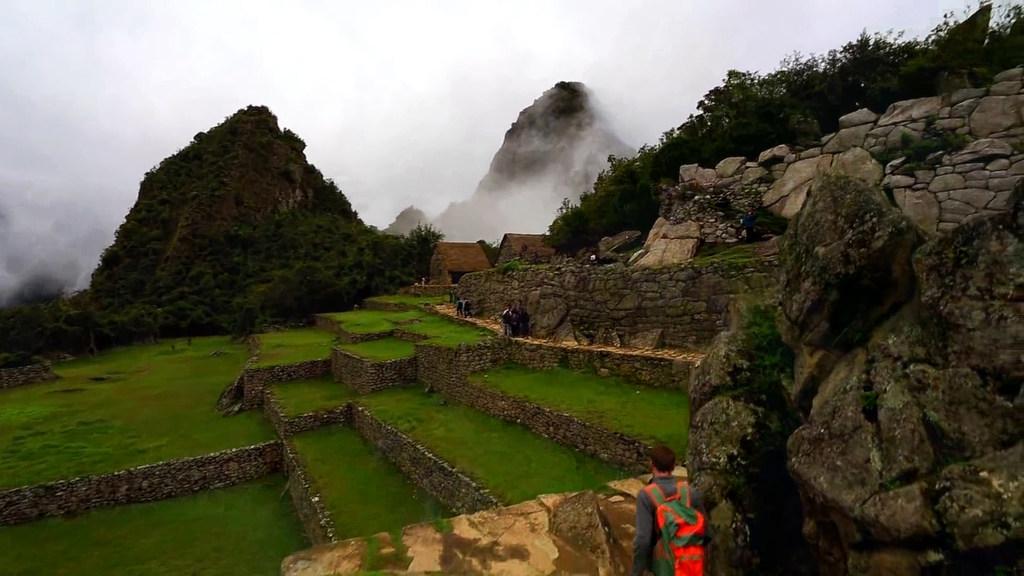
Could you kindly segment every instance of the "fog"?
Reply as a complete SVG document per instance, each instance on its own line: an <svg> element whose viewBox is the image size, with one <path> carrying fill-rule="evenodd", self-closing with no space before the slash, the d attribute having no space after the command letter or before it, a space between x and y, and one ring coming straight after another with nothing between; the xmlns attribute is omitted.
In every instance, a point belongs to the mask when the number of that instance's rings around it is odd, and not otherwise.
<svg viewBox="0 0 1024 576"><path fill-rule="evenodd" d="M914 36L928 32L947 10L963 11L965 2L948 0L781 1L765 3L740 0L620 2L589 0L499 2L495 1L399 2L118 1L0 0L0 257L0 306L28 290L81 288L136 197L139 180L147 170L188 143L191 138L247 104L265 104L306 141L308 158L338 183L366 222L383 228L405 206L416 205L433 218L451 203L470 198L517 113L559 80L584 81L600 101L614 132L631 147L649 143L692 113L701 95L733 68L769 71L787 54L827 51L866 30L904 29Z"/></svg>

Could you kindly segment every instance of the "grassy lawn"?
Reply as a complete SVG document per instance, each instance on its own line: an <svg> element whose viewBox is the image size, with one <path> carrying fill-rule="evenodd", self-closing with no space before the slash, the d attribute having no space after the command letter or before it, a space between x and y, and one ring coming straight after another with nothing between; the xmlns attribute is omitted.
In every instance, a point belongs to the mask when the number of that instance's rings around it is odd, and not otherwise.
<svg viewBox="0 0 1024 576"><path fill-rule="evenodd" d="M260 345L260 356L257 366L272 366L328 358L336 336L330 332L316 328L302 328L297 329L259 334Z"/></svg>
<svg viewBox="0 0 1024 576"><path fill-rule="evenodd" d="M507 503L521 502L541 494L596 488L611 480L628 476L625 472L536 435L525 428L493 418L465 406L444 404L439 396L429 395L418 389L393 389L362 397L359 402L371 410L374 415L418 440L437 454L493 491L497 497Z"/></svg>
<svg viewBox="0 0 1024 576"><path fill-rule="evenodd" d="M367 536L380 532L394 532L407 525L449 516L449 512L436 501L417 487L352 429L340 426L332 426L296 435L293 441L308 472L321 493L335 523L339 538Z"/></svg>
<svg viewBox="0 0 1024 576"><path fill-rule="evenodd" d="M190 347L184 340L169 340L157 344L112 349L92 358L84 358L54 365L60 380L0 391L0 488L39 483L78 476L111 472L133 466L253 444L275 438L270 426L258 412L243 413L226 419L215 408L219 393L236 378L246 359L246 349L224 337L194 338Z"/></svg>
<svg viewBox="0 0 1024 576"><path fill-rule="evenodd" d="M439 304L447 303L449 299L448 295L436 296L421 296L398 294L390 295L378 296L367 299L367 301L372 301L393 304L400 304L412 306L417 306Z"/></svg>
<svg viewBox="0 0 1024 576"><path fill-rule="evenodd" d="M446 346L457 346L461 344L474 344L494 335L487 330L464 325L422 310L395 311L355 310L355 311L327 314L325 316L341 324L344 329L351 332L364 334L386 332L399 327L406 331L426 336L430 343Z"/></svg>
<svg viewBox="0 0 1024 576"><path fill-rule="evenodd" d="M205 576L247 574L277 575L284 556L308 546L301 526L284 491L285 479L280 476L271 476L246 484L163 501L93 510L76 517L46 519L30 523L0 528L0 572L6 575L82 575L118 574L143 576L201 574Z"/></svg>
<svg viewBox="0 0 1024 576"><path fill-rule="evenodd" d="M415 356L415 347L413 342L389 337L352 344L341 344L339 348L370 360L385 361Z"/></svg>
<svg viewBox="0 0 1024 576"><path fill-rule="evenodd" d="M337 407L348 402L356 396L348 387L341 383L335 382L331 376L326 376L320 378L285 382L274 385L274 393L286 415L290 417L321 410Z"/></svg>
<svg viewBox="0 0 1024 576"><path fill-rule="evenodd" d="M580 371L563 368L539 371L515 365L508 365L472 375L470 381L492 388L509 395L520 397L555 410L571 414L583 420L652 444L664 443L681 455L685 454L688 435L689 411L688 399L685 391L652 388L635 385L616 377L602 377L590 371Z"/></svg>

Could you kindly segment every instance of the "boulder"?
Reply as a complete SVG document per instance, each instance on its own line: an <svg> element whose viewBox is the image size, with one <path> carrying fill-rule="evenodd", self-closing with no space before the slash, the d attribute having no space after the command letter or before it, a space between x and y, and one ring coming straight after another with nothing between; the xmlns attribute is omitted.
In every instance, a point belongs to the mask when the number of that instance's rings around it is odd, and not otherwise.
<svg viewBox="0 0 1024 576"><path fill-rule="evenodd" d="M1024 95L1016 96L989 96L981 99L970 115L969 119L971 134L977 138L985 138L992 134L1006 130L1019 125L1024 121Z"/></svg>
<svg viewBox="0 0 1024 576"><path fill-rule="evenodd" d="M722 160L716 165L715 170L719 178L728 178L737 174L746 164L746 158L741 156L737 156L735 157L729 157Z"/></svg>
<svg viewBox="0 0 1024 576"><path fill-rule="evenodd" d="M771 211L784 217L790 218L799 212L804 203L816 177L826 172L831 167L832 155L823 155L818 157L797 161L789 165L784 173L762 197L762 205L768 207Z"/></svg>
<svg viewBox="0 0 1024 576"><path fill-rule="evenodd" d="M861 180L871 185L877 185L883 177L883 168L869 152L859 147L853 147L840 154L834 156L831 166L831 173L841 174Z"/></svg>
<svg viewBox="0 0 1024 576"><path fill-rule="evenodd" d="M1015 67L1002 71L994 76L993 81L995 83L1020 80L1022 79L1022 73L1024 73L1024 68L1020 67Z"/></svg>
<svg viewBox="0 0 1024 576"><path fill-rule="evenodd" d="M852 344L867 334L876 322L908 299L913 289L910 256L917 242L917 234L911 222L891 205L878 188L848 177L830 176L823 180L783 237L780 247L780 262L782 266L782 310L791 346L832 347L844 343Z"/></svg>
<svg viewBox="0 0 1024 576"><path fill-rule="evenodd" d="M854 147L860 147L864 145L865 139L868 132L872 129L872 124L864 124L839 130L828 142L823 145L822 153L835 153L844 151Z"/></svg>
<svg viewBox="0 0 1024 576"><path fill-rule="evenodd" d="M714 169L707 168L703 168L696 164L688 164L680 166L679 175L679 183L685 185L695 185L705 189L713 186L718 177Z"/></svg>
<svg viewBox="0 0 1024 576"><path fill-rule="evenodd" d="M935 234L940 213L940 206L934 194L926 190L912 190L908 188L898 188L893 193L894 199L897 205L906 216L922 231L928 234Z"/></svg>
<svg viewBox="0 0 1024 576"><path fill-rule="evenodd" d="M642 268L655 268L680 265L691 260L695 256L700 240L687 238L662 238L653 243L646 249L645 254L633 265Z"/></svg>
<svg viewBox="0 0 1024 576"><path fill-rule="evenodd" d="M868 124L873 124L880 116L867 108L862 108L842 116L838 119L838 124L841 129Z"/></svg>
<svg viewBox="0 0 1024 576"><path fill-rule="evenodd" d="M760 153L757 160L757 164L765 166L775 164L784 160L792 151L789 146L783 144L768 149Z"/></svg>
<svg viewBox="0 0 1024 576"><path fill-rule="evenodd" d="M1013 147L1006 141L989 138L981 138L970 143L962 149L954 153L950 157L950 163L955 164L963 164L989 160L997 158L1006 158L1014 154Z"/></svg>
<svg viewBox="0 0 1024 576"><path fill-rule="evenodd" d="M936 115L939 109L942 105L942 101L941 97L935 96L896 102L890 105L886 111L878 120L877 125L884 126L920 120Z"/></svg>
<svg viewBox="0 0 1024 576"><path fill-rule="evenodd" d="M1024 443L1019 442L1012 447L963 464L952 465L943 471L937 486L940 493L937 509L943 524L952 536L958 550L990 549L1012 542L1019 546L1024 540L1024 461Z"/></svg>

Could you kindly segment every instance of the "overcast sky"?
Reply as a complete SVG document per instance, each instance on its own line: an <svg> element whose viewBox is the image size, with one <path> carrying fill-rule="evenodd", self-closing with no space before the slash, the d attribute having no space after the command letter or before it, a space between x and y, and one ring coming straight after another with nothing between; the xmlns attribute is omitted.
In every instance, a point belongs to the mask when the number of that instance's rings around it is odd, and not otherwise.
<svg viewBox="0 0 1024 576"><path fill-rule="evenodd" d="M928 32L947 10L964 11L964 0L757 1L753 0L579 1L303 2L0 0L0 296L13 277L52 267L75 272L82 283L137 196L138 182L147 170L188 143L191 138L247 104L265 104L306 141L308 158L338 183L366 222L384 227L402 207L413 203L434 216L450 202L469 197L517 113L558 80L579 80L591 87L624 141L635 146L651 141L690 115L701 95L720 81L729 68L770 71L786 54L823 52L856 37L863 30L903 29L916 36Z"/></svg>

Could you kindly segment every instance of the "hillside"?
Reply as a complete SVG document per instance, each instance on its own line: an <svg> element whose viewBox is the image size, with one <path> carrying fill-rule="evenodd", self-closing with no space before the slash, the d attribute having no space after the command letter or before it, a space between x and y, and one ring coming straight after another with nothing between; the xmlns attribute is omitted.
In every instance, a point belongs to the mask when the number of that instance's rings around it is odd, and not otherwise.
<svg viewBox="0 0 1024 576"><path fill-rule="evenodd" d="M469 199L451 204L434 222L452 240L498 239L505 232L541 232L566 197L574 201L581 192L589 189L600 171L606 167L608 155L628 155L634 151L617 137L598 111L589 89L581 82L559 82L522 111L508 130L486 173Z"/></svg>

